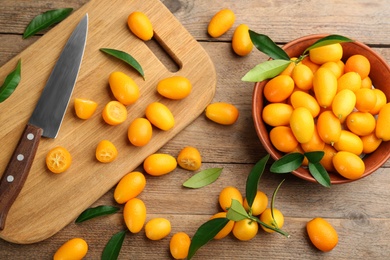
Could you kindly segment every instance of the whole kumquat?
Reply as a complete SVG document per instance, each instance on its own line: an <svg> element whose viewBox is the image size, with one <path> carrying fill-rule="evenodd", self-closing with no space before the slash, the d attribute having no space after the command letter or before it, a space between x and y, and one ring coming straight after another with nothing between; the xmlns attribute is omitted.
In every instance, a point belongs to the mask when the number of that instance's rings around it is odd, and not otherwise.
<svg viewBox="0 0 390 260"><path fill-rule="evenodd" d="M214 239L218 240L223 238L230 234L234 226L235 221L230 220L225 226L225 227L220 230L214 238ZM219 212L215 214L209 219L222 218L226 218L227 212Z"/></svg>
<svg viewBox="0 0 390 260"><path fill-rule="evenodd" d="M151 240L160 240L168 236L171 231L171 224L169 220L165 218L153 218L146 223L145 227L145 231L146 237L150 239Z"/></svg>
<svg viewBox="0 0 390 260"><path fill-rule="evenodd" d="M377 137L374 131L370 134L365 136L362 136L361 138L363 145L363 153L368 154L374 152L379 146L382 142L382 140L378 138Z"/></svg>
<svg viewBox="0 0 390 260"><path fill-rule="evenodd" d="M359 54L355 54L357 55L353 55L348 58L345 64L345 72L349 72L351 71L356 72L361 76L361 80L365 78L369 75L371 67L369 60L364 56Z"/></svg>
<svg viewBox="0 0 390 260"><path fill-rule="evenodd" d="M125 223L127 227L131 233L137 233L141 231L144 226L146 219L146 207L144 203L141 199L137 198L133 198L126 202L126 203L123 210L123 215Z"/></svg>
<svg viewBox="0 0 390 260"><path fill-rule="evenodd" d="M325 68L320 68L314 73L313 80L313 88L315 96L320 106L324 108L330 107L335 96L337 92L337 79L336 77L329 69Z"/></svg>
<svg viewBox="0 0 390 260"><path fill-rule="evenodd" d="M102 117L104 121L108 124L113 126L118 125L124 122L127 118L127 110L125 106L121 103L117 101L111 101L107 103L102 112Z"/></svg>
<svg viewBox="0 0 390 260"><path fill-rule="evenodd" d="M138 147L143 146L144 146L149 143L152 137L153 131L152 125L151 124L148 119L144 118L135 118L131 123L128 128L128 138L131 144Z"/></svg>
<svg viewBox="0 0 390 260"><path fill-rule="evenodd" d="M235 222L232 232L234 236L235 237L241 241L246 241L250 240L254 238L258 232L258 223L250 219L245 219Z"/></svg>
<svg viewBox="0 0 390 260"><path fill-rule="evenodd" d="M302 59L301 63L309 67L313 73L313 75L316 71L316 70L321 66L311 61L309 56L307 56L303 59Z"/></svg>
<svg viewBox="0 0 390 260"><path fill-rule="evenodd" d="M334 73L337 79L344 73L344 66L340 66L337 61L330 61L320 65L322 66L320 67L327 68Z"/></svg>
<svg viewBox="0 0 390 260"><path fill-rule="evenodd" d="M290 127L295 137L299 143L305 143L309 142L312 138L314 133L315 125L314 120L311 113L307 108L303 107L297 107L292 113L290 119Z"/></svg>
<svg viewBox="0 0 390 260"><path fill-rule="evenodd" d="M175 120L173 115L169 108L165 105L160 102L155 101L149 104L146 108L145 113L146 117L151 123L152 124L158 128L164 131L167 131L174 127L175 123Z"/></svg>
<svg viewBox="0 0 390 260"><path fill-rule="evenodd" d="M277 126L273 128L272 128L269 134L271 143L275 146L275 148L282 152L288 153L293 151L297 147L299 143L295 137L290 127L288 126Z"/></svg>
<svg viewBox="0 0 390 260"><path fill-rule="evenodd" d="M153 176L159 176L167 174L176 169L177 165L177 163L176 158L168 154L159 153L155 153L150 155L144 160L143 167L145 171L149 174Z"/></svg>
<svg viewBox="0 0 390 260"><path fill-rule="evenodd" d="M96 148L95 156L98 161L104 163L109 163L113 161L117 158L118 154L118 152L114 144L108 140L103 140L99 142Z"/></svg>
<svg viewBox="0 0 390 260"><path fill-rule="evenodd" d="M67 149L65 147L61 146L57 146L52 149L47 153L46 158L46 165L48 169L52 172L57 174L61 173L65 171L70 167L72 163L72 159L71 155Z"/></svg>
<svg viewBox="0 0 390 260"><path fill-rule="evenodd" d="M161 95L165 97L170 99L177 100L183 99L189 95L191 93L192 89L192 85L189 79L183 76L171 76L173 77L168 77L163 79L158 82L157 87L157 92Z"/></svg>
<svg viewBox="0 0 390 260"><path fill-rule="evenodd" d="M341 131L342 129L340 121L334 114L333 112L328 110L323 112L318 116L317 121L317 125L316 123L318 133L321 138L325 143L333 145L335 143L340 139Z"/></svg>
<svg viewBox="0 0 390 260"><path fill-rule="evenodd" d="M363 79L362 80L361 88L372 88L373 86L371 78L369 76Z"/></svg>
<svg viewBox="0 0 390 260"><path fill-rule="evenodd" d="M289 125L291 115L293 111L293 107L291 105L283 103L270 103L265 106L262 111L262 117L265 123L266 123L271 126L274 126Z"/></svg>
<svg viewBox="0 0 390 260"><path fill-rule="evenodd" d="M311 61L315 63L320 65L330 61L332 61L336 62L342 58L343 54L343 49L340 43L337 43L333 44L327 45L312 49L309 52L309 56Z"/></svg>
<svg viewBox="0 0 390 260"><path fill-rule="evenodd" d="M230 125L234 124L237 120L239 116L239 110L232 104L224 102L217 102L208 105L205 110L205 114L208 119L219 124L226 125Z"/></svg>
<svg viewBox="0 0 390 260"><path fill-rule="evenodd" d="M124 73L119 71L115 71L110 74L109 78L109 82L110 88L115 98L121 103L126 106L134 103L139 99L140 95L139 87L133 79Z"/></svg>
<svg viewBox="0 0 390 260"><path fill-rule="evenodd" d="M153 36L153 28L152 24L147 15L142 12L138 11L136 11L131 13L128 17L127 23L129 28L134 35L143 40L146 41L150 40Z"/></svg>
<svg viewBox="0 0 390 260"><path fill-rule="evenodd" d="M317 117L320 111L320 107L317 101L313 96L308 93L301 91L297 90L299 91L295 91L291 94L290 99L291 104L295 109L300 107L304 107L308 109L312 115L313 118Z"/></svg>
<svg viewBox="0 0 390 260"><path fill-rule="evenodd" d="M281 102L287 99L292 93L294 89L294 81L290 76L286 75L279 75L268 81L264 87L263 93L265 98L270 102Z"/></svg>
<svg viewBox="0 0 390 260"><path fill-rule="evenodd" d="M359 136L363 136L367 135L371 133L375 130L376 124L376 120L374 116L370 113L366 112L355 111L348 115L346 119L346 124L349 130L355 134Z"/></svg>
<svg viewBox="0 0 390 260"><path fill-rule="evenodd" d="M377 119L377 123L375 131L377 137L383 141L389 141L390 139L390 130L389 132L390 126L390 103L386 103L380 110Z"/></svg>
<svg viewBox="0 0 390 260"><path fill-rule="evenodd" d="M93 115L96 110L98 104L95 102L91 100L79 98L76 98L74 101L74 106L76 115L81 119L88 119Z"/></svg>
<svg viewBox="0 0 390 260"><path fill-rule="evenodd" d="M123 177L121 179L118 183L114 191L114 198L117 203L122 204L126 203L129 200L138 196L144 189L146 185L146 180L145 176L141 172L135 171L127 174Z"/></svg>
<svg viewBox="0 0 390 260"><path fill-rule="evenodd" d="M334 148L339 151L347 151L355 154L359 156L362 153L363 149L363 144L359 136L347 130L341 130L341 132L340 137L338 141L333 144Z"/></svg>
<svg viewBox="0 0 390 260"><path fill-rule="evenodd" d="M83 259L86 255L88 251L88 245L86 241L84 239L80 238L73 238L64 243L55 253L53 257L54 260L67 260L65 259L79 260Z"/></svg>
<svg viewBox="0 0 390 260"><path fill-rule="evenodd" d="M267 208L260 216L260 220L266 224L272 227L280 229L283 227L284 223L284 217L281 211L275 208L274 207L271 211L271 208ZM270 233L276 232L274 230L267 228L261 225L262 229L267 232Z"/></svg>
<svg viewBox="0 0 390 260"><path fill-rule="evenodd" d="M339 92L344 89L349 89L355 92L359 89L361 88L362 82L361 78L359 74L355 72L347 72L339 77L337 80L337 92Z"/></svg>
<svg viewBox="0 0 390 260"><path fill-rule="evenodd" d="M373 91L376 95L376 102L375 106L368 112L374 115L377 115L382 107L387 103L387 98L383 91L375 88Z"/></svg>
<svg viewBox="0 0 390 260"><path fill-rule="evenodd" d="M300 63L296 65L292 71L292 72L291 76L294 81L295 85L300 89L305 90L309 90L312 88L313 84L313 73L311 69L307 66L304 64Z"/></svg>
<svg viewBox="0 0 390 260"><path fill-rule="evenodd" d="M250 211L253 216L257 216L261 214L267 207L268 203L268 199L267 195L263 192L259 190L256 193L256 195L251 207L249 207L246 197L244 200L243 205L245 209L249 212Z"/></svg>
<svg viewBox="0 0 390 260"><path fill-rule="evenodd" d="M356 96L354 92L352 90L348 89L343 89L335 95L335 96L332 103L332 107L331 107L333 112L340 121L342 123L343 123L349 114L354 110L356 102Z"/></svg>
<svg viewBox="0 0 390 260"><path fill-rule="evenodd" d="M223 188L220 193L218 198L219 204L222 209L222 210L226 211L230 208L232 201L233 198L242 204L243 202L243 198L240 191L235 187L231 186L226 186L228 187Z"/></svg>
<svg viewBox="0 0 390 260"><path fill-rule="evenodd" d="M191 244L191 240L189 236L184 232L177 232L171 237L169 246L171 255L175 259L183 259L187 258L190 245Z"/></svg>
<svg viewBox="0 0 390 260"><path fill-rule="evenodd" d="M320 162L323 167L329 172L334 172L335 170L333 164L333 157L337 152L337 151L334 147L329 144L325 144L324 148L322 150L324 151L324 155Z"/></svg>
<svg viewBox="0 0 390 260"><path fill-rule="evenodd" d="M245 24L240 24L235 30L232 39L232 47L235 53L240 56L245 56L249 54L252 50L253 48L253 44L250 37L249 32L249 27Z"/></svg>
<svg viewBox="0 0 390 260"><path fill-rule="evenodd" d="M361 88L355 91L356 99L356 103L355 105L356 109L362 112L368 112L374 108L377 102L377 96L373 90L374 89L363 88Z"/></svg>
<svg viewBox="0 0 390 260"><path fill-rule="evenodd" d="M339 174L348 179L354 180L360 178L363 174L365 170L365 165L362 159L357 155L353 153L346 151L339 151L334 155L333 159L333 163L334 167Z"/></svg>
<svg viewBox="0 0 390 260"><path fill-rule="evenodd" d="M317 217L309 221L306 226L306 229L310 240L316 248L324 252L331 251L338 243L338 235L336 231L333 227L329 222L322 218Z"/></svg>
<svg viewBox="0 0 390 260"><path fill-rule="evenodd" d="M235 15L233 11L229 9L222 9L213 16L210 21L207 29L208 33L211 37L215 38L219 37L228 31L233 25L235 21Z"/></svg>

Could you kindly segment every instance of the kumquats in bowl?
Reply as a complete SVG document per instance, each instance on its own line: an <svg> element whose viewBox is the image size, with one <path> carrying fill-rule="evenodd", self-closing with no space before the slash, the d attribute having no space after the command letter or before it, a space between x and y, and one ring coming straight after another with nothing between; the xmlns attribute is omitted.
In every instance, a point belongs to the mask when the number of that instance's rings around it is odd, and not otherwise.
<svg viewBox="0 0 390 260"><path fill-rule="evenodd" d="M329 174L331 184L341 184L360 179L373 173L385 163L390 157L390 90L390 67L383 58L366 45L357 41L339 43L338 47L333 46L321 51L311 50L308 56L299 63L286 69L281 73L287 76L277 76L271 79L256 83L253 92L252 109L254 124L257 134L266 151L276 160L291 152L303 152L318 150L323 150L325 154L322 164ZM299 57L310 46L327 35L311 35L288 42L283 48L290 58ZM316 182L303 161L302 166L291 173L307 181ZM276 85L279 89L279 94L271 89L270 85ZM341 47L341 56L330 62L326 59L339 56ZM269 111L269 104L278 104ZM326 88L334 88L336 83L336 90L330 91Z"/></svg>

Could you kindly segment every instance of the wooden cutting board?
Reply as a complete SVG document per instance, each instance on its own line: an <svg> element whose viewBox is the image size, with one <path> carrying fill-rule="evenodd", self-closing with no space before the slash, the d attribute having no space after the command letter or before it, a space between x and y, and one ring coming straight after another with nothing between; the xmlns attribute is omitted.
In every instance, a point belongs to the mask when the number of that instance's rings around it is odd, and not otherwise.
<svg viewBox="0 0 390 260"><path fill-rule="evenodd" d="M0 105L0 137L1 143L0 174L3 173L7 164L54 65L63 47L76 25L87 12L89 16L89 29L86 48L78 79L60 130L57 139L42 139L29 175L22 190L9 212L4 230L0 232L1 238L14 243L26 244L41 241L58 232L115 185L124 175L138 167L148 155L154 153L202 113L214 96L216 84L216 74L213 64L208 55L200 45L185 29L159 0L92 0L52 29L35 43L0 68L0 79L4 79L16 66L18 59L22 59L22 80L13 95ZM108 75L114 71L122 71L134 79L140 88L141 97L135 104L128 106L128 120L119 126L109 126L102 121L101 112L107 102L114 99L108 86ZM145 106L154 101L159 101L165 104L171 109L176 121L174 128L168 131L161 131L154 127L152 141L144 147L133 147L127 139L127 128L133 119L144 116ZM134 36L127 27L127 16L134 11L142 11L149 17L154 27L156 41L160 44L178 65L178 71L170 72L145 43ZM157 81L173 75L181 75L186 77L192 82L193 90L187 98L177 101L169 100L160 96L156 91ZM68 171L57 175L48 171L45 164L45 156L50 149L59 145L66 147L72 155L73 162ZM100 48L113 48L127 52L139 61L145 72L145 80L127 65L99 51ZM98 163L94 155L97 144L101 139L107 139L114 143L120 153L114 162L107 164ZM91 99L99 103L96 113L88 120L77 119L74 112L73 103L76 97Z"/></svg>

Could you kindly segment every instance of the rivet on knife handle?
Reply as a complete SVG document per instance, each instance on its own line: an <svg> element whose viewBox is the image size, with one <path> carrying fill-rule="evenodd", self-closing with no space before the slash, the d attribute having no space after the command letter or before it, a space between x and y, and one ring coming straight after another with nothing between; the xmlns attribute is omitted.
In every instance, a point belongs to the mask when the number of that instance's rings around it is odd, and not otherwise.
<svg viewBox="0 0 390 260"><path fill-rule="evenodd" d="M6 219L9 210L11 206L20 192L26 180L34 159L43 130L32 125L27 125L11 158L10 161L5 170L0 181L0 230L4 229Z"/></svg>

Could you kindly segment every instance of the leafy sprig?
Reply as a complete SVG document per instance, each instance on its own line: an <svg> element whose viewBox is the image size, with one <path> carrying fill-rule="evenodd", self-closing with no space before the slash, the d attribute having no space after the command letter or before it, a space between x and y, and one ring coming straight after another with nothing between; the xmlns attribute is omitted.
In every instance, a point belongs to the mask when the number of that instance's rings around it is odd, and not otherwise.
<svg viewBox="0 0 390 260"><path fill-rule="evenodd" d="M231 205L227 212L226 218L215 218L206 222L199 227L192 238L187 259L191 259L199 248L205 245L210 241L226 226L229 221L239 221L245 219L250 219L265 227L275 231L287 237L289 237L288 233L274 226L269 225L263 222L257 217L252 215L251 210L247 211L239 201L232 199ZM257 162L248 175L246 185L246 194L249 207L251 208L258 189L259 182L270 156L269 154L268 154ZM276 194L281 184L279 184L272 197L272 204L275 200ZM273 203L271 206L271 211L273 211Z"/></svg>

